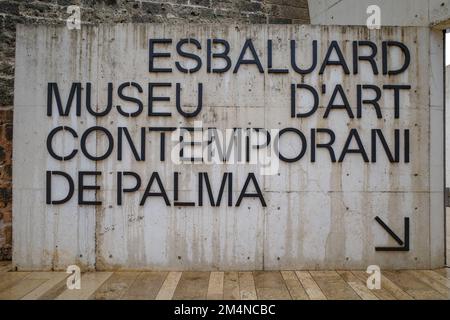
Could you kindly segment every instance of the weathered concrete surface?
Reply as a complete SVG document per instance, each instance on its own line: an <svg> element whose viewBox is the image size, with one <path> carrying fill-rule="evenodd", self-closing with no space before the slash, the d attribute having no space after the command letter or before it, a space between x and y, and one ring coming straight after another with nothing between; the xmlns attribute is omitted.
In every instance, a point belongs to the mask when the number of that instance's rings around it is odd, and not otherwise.
<svg viewBox="0 0 450 320"><path fill-rule="evenodd" d="M129 0L102 0L98 1L68 0L61 1L45 0L24 1L20 0L0 0L0 204L0 260L11 260L12 250L12 177L11 167L12 149L12 129L15 51L16 23L32 25L40 24L49 25L64 25L71 14L67 10L70 5L80 6L81 21L82 25L93 25L101 23L122 23L126 22L143 23L209 23L218 22L226 24L243 23L300 23L309 24L308 0L263 0L259 1L249 0L141 0L137 1Z"/></svg>
<svg viewBox="0 0 450 320"><path fill-rule="evenodd" d="M369 5L379 5L382 26L427 26L432 28L430 32L432 41L431 48L435 48L434 54L430 56L431 76L433 84L430 88L430 92L434 96L433 100L431 132L433 139L443 139L442 131L444 130L443 117L444 108L443 85L443 73L444 63L442 55L444 43L442 30L450 28L450 1L446 0L398 0L394 1L374 0L344 0L340 1L328 0L308 0L311 24L316 25L365 25L369 15L366 11ZM442 181L439 177L450 174L449 166L440 161L444 157L439 150L431 150L432 160L436 164L433 168L431 178L435 185L434 189L439 191L433 197L440 197L440 191L443 187ZM432 241L441 242L446 242L447 248L450 248L450 236L445 240L441 232L434 232L434 228L442 229L440 212L433 224L432 235ZM450 132L449 122L446 120L445 131ZM447 255L447 265L449 262L450 256ZM446 158L448 163L449 156L447 152ZM446 231L448 237L449 231L447 226ZM447 133L447 143L450 141ZM447 187L449 180L447 177Z"/></svg>
<svg viewBox="0 0 450 320"><path fill-rule="evenodd" d="M381 26L433 26L442 29L449 27L450 13L450 0L397 0L393 1L379 0L343 0L339 1L333 0L308 0L311 24L318 25L365 25L369 15L366 11L369 6L376 5L380 8L381 22Z"/></svg>
<svg viewBox="0 0 450 320"><path fill-rule="evenodd" d="M45 168L64 171L73 174L79 169L95 170L95 163L80 160L62 163L48 156L45 145L48 129L54 127L59 123L80 129L95 125L95 119L91 117L79 119L74 114L68 118L54 119L46 116L46 82L57 81L63 84L78 78L81 82L96 79L97 61L97 42L96 33L91 29L84 29L78 33L71 32L67 28L35 27L22 27L17 30L17 49L18 55L16 59L15 96L14 110L18 113L15 119L14 136L17 143L12 151L16 173L13 177L13 212L18 214L13 218L14 237L13 258L18 269L62 269L67 265L76 263L83 267L92 268L95 263L95 207L79 207L75 199L63 206L53 207L45 205ZM55 148L63 148L64 141L59 141ZM64 195L63 186L56 194Z"/></svg>
<svg viewBox="0 0 450 320"><path fill-rule="evenodd" d="M444 250L442 100L434 86L439 87L439 58L441 41L427 28L384 28L377 32L358 27L256 26L178 25L128 25L85 28L80 32L71 32L63 28L42 27L34 28L21 27L18 31L14 129L14 265L20 269L64 269L68 264L77 263L86 268L117 269L211 270L216 269L303 269L364 268L373 263L385 268L427 268L443 266ZM129 155L117 162L115 153L106 160L94 163L81 156L63 163L49 157L45 148L46 134L57 124L69 124L79 132L95 123L115 131L118 126L127 126L136 138L140 126L191 126L194 122L177 115L172 101L166 109L174 112L171 118L149 118L144 115L130 119L119 116L114 111L107 117L95 119L83 112L81 118L48 118L45 113L47 82L57 81L66 98L71 81L90 82L99 86L98 107L106 105L106 83L118 84L130 80L144 85L150 81L180 82L188 88L198 82L204 82L204 110L195 120L203 120L203 127L231 128L236 127L299 128L308 135L310 127L332 128L336 134L337 151L343 147L349 128L358 128L364 143L370 146L370 128L382 128L388 142L392 140L394 128L411 129L411 163L390 163L381 152L376 163L364 163L359 155L351 155L342 163L331 163L326 153L318 152L318 162L310 163L308 153L300 162L280 164L279 176L259 176L255 166L232 166L187 165L180 168L169 162L159 163L159 138L150 135L146 162L135 162ZM289 67L289 40L302 39L298 55L310 62L310 40L317 39L319 56L323 57L330 39L339 41L350 64L353 40L371 39L381 47L381 41L389 39L404 42L411 50L411 64L406 72L396 76L373 76L367 63L361 63L359 75L343 75L339 67L329 67L321 77L317 70L303 79L291 71L288 75L259 74L254 66L243 66L238 73L207 74L204 68L194 75L148 73L148 38L180 38L195 37L205 46L206 38L214 37L227 39L231 46L230 57L236 61L245 39L252 38L264 65L267 58L265 51L267 39L277 39L275 60L283 67ZM387 83L412 85L411 93L402 95L400 119L393 119L393 95L385 93L381 101L383 119L377 119L371 107L364 108L362 119L349 119L344 111L333 111L329 119L323 119L323 104L313 116L303 120L290 118L290 84L302 81L319 89L323 82L330 88L339 83L350 90L348 97L355 113L355 84L369 83L381 86ZM213 189L217 192L223 172L231 171L234 175L234 190L241 189L247 172L256 172L267 200L267 208L262 208L258 200L246 199L240 207L168 207L159 199L148 199L144 207L137 206L151 171L159 171L171 200L173 192L172 171L181 171L181 199L196 199L196 172L205 171L209 173ZM76 170L94 170L103 171L97 182L102 187L97 197L104 203L99 207L77 206L74 198L67 206L45 206L45 170L62 170L75 175ZM403 217L409 217L411 225L411 250L407 252L375 252L374 246L397 245L373 219L379 215L399 236L403 238ZM116 206L116 185L114 171L135 170L144 180L139 193L124 196L124 206ZM90 147L105 150L101 142L93 140ZM71 142L67 146L55 145L56 150L70 150ZM327 102L332 92L328 90L320 99ZM195 100L195 90L187 99ZM173 45L170 50L176 56Z"/></svg>
<svg viewBox="0 0 450 320"><path fill-rule="evenodd" d="M445 85L446 83L445 92L445 107L446 105L445 120L446 125L445 128L446 135L445 144L445 169L446 167L445 174L446 179L445 182L445 188L450 188L450 140L448 135L450 128L449 123L450 125L450 112L447 111L448 106L450 106L450 67L448 64L446 67L446 78ZM446 264L449 265L450 263L450 232L447 231L450 230L450 207L446 207Z"/></svg>

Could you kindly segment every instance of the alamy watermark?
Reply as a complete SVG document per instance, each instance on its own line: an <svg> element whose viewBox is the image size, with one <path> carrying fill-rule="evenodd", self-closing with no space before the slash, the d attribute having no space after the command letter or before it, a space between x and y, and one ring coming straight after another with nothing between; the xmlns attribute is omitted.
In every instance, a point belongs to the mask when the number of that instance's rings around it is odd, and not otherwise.
<svg viewBox="0 0 450 320"><path fill-rule="evenodd" d="M73 29L80 30L81 28L81 8L75 5L71 5L67 7L67 13L71 14L70 15L67 19L66 21L66 25L69 30L75 30Z"/></svg>
<svg viewBox="0 0 450 320"><path fill-rule="evenodd" d="M380 29L381 27L381 10L379 6L377 5L369 5L366 10L366 13L369 14L369 15L366 21L366 25L368 29Z"/></svg>
<svg viewBox="0 0 450 320"><path fill-rule="evenodd" d="M67 278L66 283L66 285L69 290L77 289L81 289L81 272L80 268L76 265L69 265L67 268L66 273L72 274Z"/></svg>
<svg viewBox="0 0 450 320"><path fill-rule="evenodd" d="M377 265L369 265L367 268L366 272L370 275L367 280L366 283L368 289L372 290L376 289L377 290L381 289L381 271L379 266Z"/></svg>
<svg viewBox="0 0 450 320"><path fill-rule="evenodd" d="M261 175L274 175L278 173L279 169L279 161L286 158L280 152L280 142L281 136L285 133L278 129L248 128L240 128L226 129L222 130L217 128L204 128L201 121L195 121L193 127L187 128L178 128L172 132L171 140L174 144L171 153L171 161L175 164L197 164L220 165L238 165L242 164L249 165L257 165ZM303 142L300 138L303 150Z"/></svg>

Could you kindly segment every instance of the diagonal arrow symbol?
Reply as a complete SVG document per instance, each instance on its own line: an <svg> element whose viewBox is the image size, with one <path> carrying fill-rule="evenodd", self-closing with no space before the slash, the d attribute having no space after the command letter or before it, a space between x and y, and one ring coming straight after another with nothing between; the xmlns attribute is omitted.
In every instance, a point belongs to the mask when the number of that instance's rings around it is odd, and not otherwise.
<svg viewBox="0 0 450 320"><path fill-rule="evenodd" d="M401 246L399 247L375 247L376 252L377 251L409 251L409 218L407 217L404 218L404 241L399 238L381 219L377 216L376 215L375 219L381 226L384 230L388 232L391 237Z"/></svg>

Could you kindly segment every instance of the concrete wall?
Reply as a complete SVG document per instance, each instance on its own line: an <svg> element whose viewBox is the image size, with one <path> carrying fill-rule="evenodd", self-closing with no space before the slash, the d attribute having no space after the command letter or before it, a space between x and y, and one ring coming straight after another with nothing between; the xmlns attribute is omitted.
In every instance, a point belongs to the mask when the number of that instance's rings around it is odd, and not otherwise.
<svg viewBox="0 0 450 320"><path fill-rule="evenodd" d="M380 8L382 26L439 26L442 30L446 22L449 18L450 1L446 0L344 0L340 1L334 0L310 0L309 5L311 24L320 25L366 25L368 15L366 11L369 5L378 5Z"/></svg>
<svg viewBox="0 0 450 320"><path fill-rule="evenodd" d="M435 72L442 50L440 40L426 27L392 28L370 31L363 27L253 26L187 25L170 26L145 24L91 27L74 33L64 28L41 27L37 28L21 27L18 31L15 86L14 149L14 229L14 265L19 269L63 269L74 262L85 268L116 269L299 269L365 268L372 263L385 268L426 268L442 266L444 262L442 99L432 88L443 82ZM369 64L361 64L359 75L343 75L339 67L329 67L321 77L315 72L301 78L291 71L288 75L258 73L253 66L244 66L239 73L207 74L204 68L194 76L180 73L150 75L152 80L178 82L189 87L200 81L205 85L204 109L196 119L202 119L204 127L232 128L249 126L267 128L298 127L308 135L310 127L332 128L336 133L336 149L341 150L350 128L358 128L364 143L370 146L370 128L381 128L391 143L394 128L411 129L411 163L390 163L381 152L376 163L365 163L358 154L348 155L343 163L331 163L325 152L312 164L309 153L298 163L280 163L279 174L261 177L254 166L182 165L181 199L196 199L196 172L207 171L216 192L223 172L234 172L234 190L241 190L247 172L256 172L267 201L267 207L263 208L258 199L246 199L240 207L168 207L159 199L150 199L142 208L138 204L146 182L137 193L126 196L124 206L116 206L115 171L131 169L139 173L145 182L153 171L159 171L171 200L173 195L172 172L180 168L170 162L159 163L159 144L150 140L145 163L133 161L129 156L118 162L114 156L95 163L79 155L70 161L61 162L51 158L43 147L49 130L59 124L70 125L80 132L95 124L110 128L113 133L119 125L134 128L134 138L141 126L177 126L192 125L192 119L188 120L176 114L173 103L166 107L175 114L169 118L148 118L142 115L135 119L126 119L114 113L106 118L95 118L83 112L81 117L46 117L46 83L57 80L67 98L69 83L76 80L105 86L107 81L118 83L132 80L145 85L149 80L147 39L162 36L175 39L193 36L203 43L212 35L230 40L232 61L236 61L244 40L251 37L264 63L267 38L277 39L277 60L289 68L289 39L301 39L299 51L306 61L310 61L309 40L318 39L319 55L322 59L331 38L342 44L345 57L350 61L352 40L369 39L378 44L388 39L404 42L411 50L411 64L406 72L395 76L371 75ZM400 120L392 118L393 95L385 92L381 101L384 118L378 119L370 108L364 110L362 119L349 119L345 111L333 111L329 119L323 119L324 101L312 117L305 119L290 119L290 84L303 81L319 89L323 83L330 87L342 82L354 111L356 83L371 83L381 86L386 83L409 84L413 87L402 99ZM96 195L103 202L101 206L78 206L75 199L64 205L45 206L45 170L64 170L74 176L77 170L95 170L104 172L97 182L103 190ZM397 246L394 240L373 220L378 215L402 238L404 217L410 217L411 247L407 252L377 252L374 246ZM99 138L89 141L89 148L103 150L104 142ZM98 106L105 106L107 97L99 90ZM296 139L289 139L284 147L295 149ZM327 101L332 93L328 90L321 98ZM58 151L66 150L61 142L55 145ZM391 62L398 63L400 56L393 55ZM188 99L195 101L193 93Z"/></svg>
<svg viewBox="0 0 450 320"><path fill-rule="evenodd" d="M433 72L435 80L433 80L435 85L431 89L433 92L435 108L433 108L435 115L436 122L432 126L434 132L434 136L441 141L443 137L444 130L441 119L443 113L444 99L443 94L444 90L442 81L443 77L444 63L442 54L438 51L444 47L444 38L441 31L450 28L450 1L446 0L398 0L394 1L384 0L369 1L361 0L344 0L340 1L330 0L314 0L309 2L308 0L311 20L311 24L332 25L365 25L368 15L365 11L369 5L378 5L381 10L381 26L427 26L432 28L430 31L436 47L435 53L432 57ZM450 173L448 164L446 167L446 173L443 172L445 164L442 159L442 151L433 152L433 159L438 162L432 175L436 190L441 190L443 186L441 177ZM447 237L446 247L450 248L450 238ZM445 133L450 132L447 120ZM450 255L447 253L447 265L450 260ZM444 214L440 209L435 215ZM448 163L449 156L447 154L446 158ZM450 139L447 137L447 144ZM447 177L447 187L449 180Z"/></svg>
<svg viewBox="0 0 450 320"><path fill-rule="evenodd" d="M446 128L445 126L446 132L446 138L445 155L446 164L445 162L446 169L445 173L446 179L446 183L445 187L450 189L450 170L447 168L450 168L450 137L447 135L450 131L450 126L447 124L450 124L450 112L447 111L445 114ZM450 263L450 232L447 231L450 230L450 207L446 207L446 264L449 265ZM446 80L445 95L446 109L450 104L450 66L446 65Z"/></svg>
<svg viewBox="0 0 450 320"><path fill-rule="evenodd" d="M0 260L11 259L12 237L12 192L11 188L12 176L11 164L12 148L12 132L15 50L16 23L26 24L65 25L68 17L67 9L68 5L80 5L82 25L91 25L101 23L145 22L160 23L178 23L182 22L201 23L213 22L232 23L310 23L307 0L151 0L45 0L23 1L0 0Z"/></svg>

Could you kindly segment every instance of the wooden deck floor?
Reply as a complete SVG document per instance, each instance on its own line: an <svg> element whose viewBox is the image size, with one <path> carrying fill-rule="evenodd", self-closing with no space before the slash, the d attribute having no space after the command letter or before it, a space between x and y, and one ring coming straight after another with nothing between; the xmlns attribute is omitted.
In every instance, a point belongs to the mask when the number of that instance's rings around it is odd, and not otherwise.
<svg viewBox="0 0 450 320"><path fill-rule="evenodd" d="M242 299L246 300L267 299L286 299L290 300L325 299L403 300L408 299L450 299L450 269L446 268L434 270L382 271L381 290L369 290L366 285L367 274L363 271L280 271L228 272L92 272L82 273L80 290L69 290L66 286L67 272L12 272L10 263L0 262L0 299L166 299Z"/></svg>

